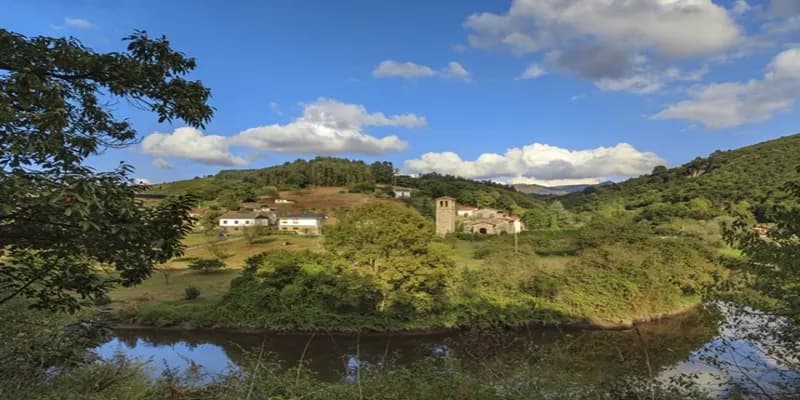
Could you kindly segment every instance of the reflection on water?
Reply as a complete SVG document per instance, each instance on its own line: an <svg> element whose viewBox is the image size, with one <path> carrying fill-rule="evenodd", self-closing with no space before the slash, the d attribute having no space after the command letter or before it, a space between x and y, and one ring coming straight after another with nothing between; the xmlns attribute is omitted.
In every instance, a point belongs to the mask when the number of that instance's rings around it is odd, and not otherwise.
<svg viewBox="0 0 800 400"><path fill-rule="evenodd" d="M198 366L210 377L239 367L247 354L268 353L284 367L292 367L302 358L320 378L331 381L353 381L360 365L406 365L428 357L452 356L458 359L466 371L490 379L526 371L535 371L538 379L558 383L600 383L631 376L647 377L650 369L662 379L686 372L699 374L702 382L713 390L720 381L738 379L735 371L720 371L720 367L708 363L705 357L712 352L747 356L736 361L759 359L764 362L764 355L757 346L736 338L737 333L726 327L719 313L704 309L698 309L680 316L640 326L641 339L634 331L593 331L551 328L532 328L515 330L481 329L457 333L415 336L391 335L342 336L320 333L313 335L274 335L209 331L119 331L115 337L95 350L105 359L117 353L148 361L154 377L165 367L182 370ZM765 374L776 373L766 369Z"/></svg>

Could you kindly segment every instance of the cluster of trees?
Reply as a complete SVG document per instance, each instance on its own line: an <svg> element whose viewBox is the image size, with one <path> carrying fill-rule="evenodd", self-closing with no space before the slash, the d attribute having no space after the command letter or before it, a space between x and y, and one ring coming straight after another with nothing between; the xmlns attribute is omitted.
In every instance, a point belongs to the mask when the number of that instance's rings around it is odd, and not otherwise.
<svg viewBox="0 0 800 400"><path fill-rule="evenodd" d="M711 211L711 215L720 210L729 210L739 204L748 203L759 221L765 222L775 220L774 210L785 202L792 202L783 186L786 181L793 179L796 165L800 164L800 135L794 135L730 151L718 151L705 158L698 158L684 165L671 169L661 166L654 168L651 174L628 180L620 183L588 188L582 192L565 195L560 199L568 209L578 212L584 211L593 212L609 204L618 204L625 209L639 211L644 210L657 219L665 215L684 216L691 215L695 218L706 218L710 215L703 205L690 203L700 198L718 211Z"/></svg>
<svg viewBox="0 0 800 400"><path fill-rule="evenodd" d="M314 159L306 160L300 159L280 165L256 170L223 170L214 177L220 180L237 180L262 186L296 187L303 188L309 186L345 186L364 182L390 184L395 171L393 166L390 162L380 161L368 164L363 161L332 157L315 157Z"/></svg>
<svg viewBox="0 0 800 400"><path fill-rule="evenodd" d="M430 243L433 237L433 225L413 209L400 204L384 202L372 202L338 215L339 222L326 232L325 241L326 253L280 251L264 253L250 258L242 276L234 281L223 305L225 316L250 320L254 316L242 316L240 312L257 307L267 313L273 323L302 327L308 324L336 324L329 318L351 314L406 321L435 312L444 304L449 275L454 271L454 264L448 257L431 249Z"/></svg>

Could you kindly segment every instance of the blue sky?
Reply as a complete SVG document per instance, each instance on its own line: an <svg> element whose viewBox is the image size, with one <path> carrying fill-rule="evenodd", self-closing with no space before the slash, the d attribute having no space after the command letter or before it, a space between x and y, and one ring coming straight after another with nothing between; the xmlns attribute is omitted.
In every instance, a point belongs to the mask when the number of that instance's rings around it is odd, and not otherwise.
<svg viewBox="0 0 800 400"><path fill-rule="evenodd" d="M729 149L799 132L795 99L800 96L800 0L643 0L635 2L617 0L423 1L130 1L6 1L0 14L0 26L27 35L74 36L98 51L123 50L122 37L139 28L169 38L174 48L197 58L199 67L190 75L211 88L215 116L204 131L158 123L153 115L122 108L118 111L132 120L143 142L123 150L110 150L90 161L99 169L111 169L121 160L136 166L136 176L158 182L216 173L221 168L257 168L318 154L391 161L408 173L435 171L484 179L552 184L590 182L645 173L658 164L676 165L718 149Z"/></svg>

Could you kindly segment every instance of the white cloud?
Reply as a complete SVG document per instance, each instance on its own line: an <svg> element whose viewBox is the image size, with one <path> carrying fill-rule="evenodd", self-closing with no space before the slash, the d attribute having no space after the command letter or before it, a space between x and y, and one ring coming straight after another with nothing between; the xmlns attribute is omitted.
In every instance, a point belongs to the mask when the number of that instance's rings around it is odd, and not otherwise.
<svg viewBox="0 0 800 400"><path fill-rule="evenodd" d="M431 68L427 66L418 64L411 62L399 62L392 60L383 60L372 72L373 76L377 78L396 77L400 77L406 79L410 79L435 76L436 72Z"/></svg>
<svg viewBox="0 0 800 400"><path fill-rule="evenodd" d="M89 29L94 28L97 26L87 19L77 18L72 18L68 17L63 19L63 25L50 25L51 29L59 30L67 28L82 29Z"/></svg>
<svg viewBox="0 0 800 400"><path fill-rule="evenodd" d="M163 158L158 157L153 160L152 163L154 166L160 169L166 169L166 170L174 168L172 164L167 160Z"/></svg>
<svg viewBox="0 0 800 400"><path fill-rule="evenodd" d="M449 77L466 81L470 81L471 75L460 63L456 62L449 62L442 75L446 77Z"/></svg>
<svg viewBox="0 0 800 400"><path fill-rule="evenodd" d="M742 82L729 82L704 85L693 88L689 91L689 99L668 106L651 118L657 119L683 119L701 123L710 128L723 128L767 120L777 112L791 108L800 94L800 48L793 48L778 54L767 67L763 78Z"/></svg>
<svg viewBox="0 0 800 400"><path fill-rule="evenodd" d="M731 9L731 12L735 15L740 16L745 14L751 10L752 6L745 0L736 0L733 5Z"/></svg>
<svg viewBox="0 0 800 400"><path fill-rule="evenodd" d="M244 159L234 155L230 152L228 138L224 136L212 135L206 135L197 129L189 127L176 128L172 133L154 132L144 138L141 144L142 152L159 158L170 157L184 158L211 165L242 165L246 163Z"/></svg>
<svg viewBox="0 0 800 400"><path fill-rule="evenodd" d="M545 70L537 64L531 64L515 79L519 80L534 79L546 74Z"/></svg>
<svg viewBox="0 0 800 400"><path fill-rule="evenodd" d="M574 1L552 0L513 0L507 12L499 14L491 13L473 14L463 23L469 32L469 42L473 47L489 49L502 48L518 54L545 53L547 62L553 69L573 74L596 83L602 89L648 93L661 89L665 84L684 74L673 63L690 58L717 56L744 42L743 30L726 9L709 0L590 0Z"/></svg>
<svg viewBox="0 0 800 400"><path fill-rule="evenodd" d="M788 14L791 14L800 12L800 3L796 0L771 0L770 2L769 13L775 16L784 16Z"/></svg>
<svg viewBox="0 0 800 400"><path fill-rule="evenodd" d="M231 136L207 135L196 129L188 127L179 128L168 134L155 132L145 137L142 143L142 152L158 157L152 161L155 166L166 169L172 168L166 157L183 158L213 165L245 165L249 160L231 152L230 148L234 146L246 147L255 150L283 153L316 154L331 154L354 153L377 155L390 151L399 151L407 148L407 143L395 135L380 137L370 135L364 131L364 127L403 127L410 128L426 126L427 122L424 117L411 114L386 115L380 112L368 112L363 105L350 104L327 98L319 98L314 103L303 104L304 114L286 125L276 124L250 128Z"/></svg>
<svg viewBox="0 0 800 400"><path fill-rule="evenodd" d="M412 62L400 62L393 60L383 60L372 72L373 77L378 78L384 78L397 77L410 80L421 78L435 77L446 78L453 78L465 81L469 81L471 77L470 73L464 66L457 62L453 61L449 62L445 67L438 71L426 65L417 64Z"/></svg>
<svg viewBox="0 0 800 400"><path fill-rule="evenodd" d="M648 173L657 165L664 165L665 161L654 153L639 151L629 144L621 143L613 147L602 147L586 150L570 150L544 144L535 143L519 148L508 149L504 154L484 153L472 161L464 160L455 152L425 153L419 159L406 160L404 167L408 173L422 173L435 172L460 176L475 179L489 179L516 182L536 182L540 184L559 184L553 182L586 182L595 183L614 176L635 176Z"/></svg>
<svg viewBox="0 0 800 400"><path fill-rule="evenodd" d="M381 112L370 113L361 105L343 103L333 99L319 98L316 102L304 105L304 114L293 122L283 125L276 124L247 129L231 139L232 143L266 151L285 153L331 154L344 153L381 154L390 151L402 151L408 144L394 135L378 138L365 133L363 128L368 126L419 127L427 125L425 118L412 114L404 114L387 116Z"/></svg>
<svg viewBox="0 0 800 400"><path fill-rule="evenodd" d="M662 90L668 83L678 81L699 81L706 75L709 70L709 66L706 65L694 71L684 72L676 67L671 67L664 69L653 68L648 66L634 68L631 74L618 78L602 78L596 81L595 85L602 90L613 91L625 91L635 93L652 93Z"/></svg>
<svg viewBox="0 0 800 400"><path fill-rule="evenodd" d="M645 0L633 1L599 0L566 1L560 0L515 0L506 14L483 13L471 15L464 24L471 32L469 40L473 46L482 48L505 47L517 52L528 53L560 45L575 39L587 39L608 43L623 43L628 47L653 50L669 58L714 54L729 48L740 39L741 31L725 9L709 0Z"/></svg>

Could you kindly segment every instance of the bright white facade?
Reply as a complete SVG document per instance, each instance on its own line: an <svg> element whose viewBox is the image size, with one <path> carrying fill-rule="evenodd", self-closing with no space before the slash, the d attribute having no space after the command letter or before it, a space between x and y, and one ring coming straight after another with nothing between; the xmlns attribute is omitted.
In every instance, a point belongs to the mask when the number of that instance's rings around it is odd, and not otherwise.
<svg viewBox="0 0 800 400"><path fill-rule="evenodd" d="M231 211L233 212L228 212L222 215L219 220L219 226L228 229L238 230L239 228L260 225L269 225L269 218L263 215L253 212L241 212Z"/></svg>
<svg viewBox="0 0 800 400"><path fill-rule="evenodd" d="M296 214L280 218L278 223L280 231L289 232L294 232L299 234L312 235L318 235L322 233L322 226L326 217L321 214Z"/></svg>
<svg viewBox="0 0 800 400"><path fill-rule="evenodd" d="M395 198L410 198L411 196L411 189L406 188L402 188L394 187L393 190Z"/></svg>
<svg viewBox="0 0 800 400"><path fill-rule="evenodd" d="M477 209L478 208L470 207L463 207L457 209L457 215L461 217L468 217L473 215Z"/></svg>

